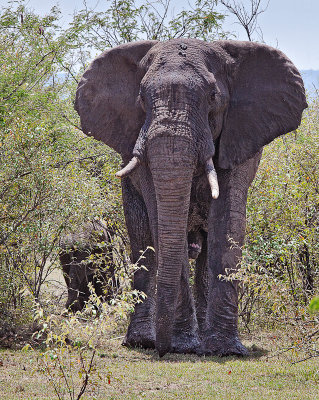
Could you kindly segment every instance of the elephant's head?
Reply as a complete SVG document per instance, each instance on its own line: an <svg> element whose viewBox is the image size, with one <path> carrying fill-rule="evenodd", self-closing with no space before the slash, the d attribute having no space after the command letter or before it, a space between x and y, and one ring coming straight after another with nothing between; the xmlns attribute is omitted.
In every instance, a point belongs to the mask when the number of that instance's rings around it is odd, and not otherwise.
<svg viewBox="0 0 319 400"><path fill-rule="evenodd" d="M192 180L194 175L206 171L213 198L218 197L218 186L214 164L223 169L230 169L250 158L274 138L297 128L300 122L303 109L307 106L301 77L291 61L281 52L268 46L250 42L222 41L208 43L193 39L176 39L166 42L146 41L122 45L106 51L94 61L84 74L77 90L75 107L79 114L84 132L104 142L121 154L125 162L131 161L117 175L121 177L128 175L141 164L150 171L153 182L157 207L157 237L158 263L157 296L161 305L157 312L157 326L156 347L162 355L169 349L182 265L187 255L187 222Z"/></svg>

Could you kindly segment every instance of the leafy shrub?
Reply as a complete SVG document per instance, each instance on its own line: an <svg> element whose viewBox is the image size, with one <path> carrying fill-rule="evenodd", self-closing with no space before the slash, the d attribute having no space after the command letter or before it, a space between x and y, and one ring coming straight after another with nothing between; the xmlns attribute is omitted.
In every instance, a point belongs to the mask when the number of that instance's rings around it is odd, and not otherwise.
<svg viewBox="0 0 319 400"><path fill-rule="evenodd" d="M110 178L111 170L118 162L118 157L107 147L86 136L77 128L78 120L72 104L76 85L75 66L67 62L73 48L64 32L56 26L60 14L55 7L48 16L41 18L20 5L15 10L3 9L0 16L0 41L2 64L0 75L0 94L1 100L0 121L0 282L2 289L0 295L0 308L7 321L17 321L32 315L32 298L44 305L44 286L53 270L57 268L57 258L60 251L59 242L62 235L94 217L113 216L114 226L119 230L124 225L120 209L119 184ZM23 305L28 305L30 310L26 313ZM66 73L60 77L61 71Z"/></svg>
<svg viewBox="0 0 319 400"><path fill-rule="evenodd" d="M318 98L313 98L301 124L296 131L277 139L265 148L257 175L250 189L247 207L247 231L246 244L243 250L243 259L240 271L231 277L242 281L242 288L240 300L240 314L245 327L252 330L256 326L284 329L291 343L303 344L304 350L307 337L311 339L313 349L313 340L317 341L318 318L309 313L308 305L318 287L319 243L319 124Z"/></svg>

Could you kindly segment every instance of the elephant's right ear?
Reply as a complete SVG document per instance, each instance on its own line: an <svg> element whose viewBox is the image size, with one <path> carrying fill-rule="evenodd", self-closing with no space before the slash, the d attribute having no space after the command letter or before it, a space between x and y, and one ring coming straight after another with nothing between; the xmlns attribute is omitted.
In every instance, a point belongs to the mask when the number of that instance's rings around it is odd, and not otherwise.
<svg viewBox="0 0 319 400"><path fill-rule="evenodd" d="M138 102L139 86L144 73L139 66L141 60L158 41L143 41L121 45L106 51L94 60L84 74L79 83L76 93L75 108L80 116L82 129L87 134L107 144L124 157L130 157L140 130L144 122L144 113Z"/></svg>

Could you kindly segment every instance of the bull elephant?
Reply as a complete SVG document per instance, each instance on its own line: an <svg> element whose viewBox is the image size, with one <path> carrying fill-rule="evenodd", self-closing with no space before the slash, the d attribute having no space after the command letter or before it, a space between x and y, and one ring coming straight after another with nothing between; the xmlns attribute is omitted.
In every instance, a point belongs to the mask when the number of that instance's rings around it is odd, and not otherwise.
<svg viewBox="0 0 319 400"><path fill-rule="evenodd" d="M65 307L74 312L81 311L88 300L91 294L89 283L91 283L97 296L102 296L107 300L112 298L118 288L118 283L115 274L115 266L113 262L112 250L110 246L112 242L113 232L109 229L103 220L94 220L84 224L77 232L68 234L62 237L60 241L61 251L59 257L68 291L68 297ZM102 255L100 262L97 259L89 260L91 255Z"/></svg>
<svg viewBox="0 0 319 400"><path fill-rule="evenodd" d="M247 192L257 170L263 147L277 137L297 128L300 123L303 110L307 107L302 79L292 62L280 51L263 44L235 41L204 42L196 39L175 39L164 42L146 41L125 44L106 51L94 60L84 74L77 88L75 107L80 116L83 131L113 148L122 156L124 168L116 174L122 179L123 206L130 241L133 261L139 260L140 250L153 245L156 253L148 252L142 263L148 268L137 271L134 277L134 288L146 293L147 299L136 306L129 325L124 344L130 346L155 347L161 357L168 352L195 352L208 355L246 355L247 350L240 341L237 328L238 312L237 283L219 278L229 271L235 271L241 256L240 248L244 242ZM196 261L198 266L195 278L195 297L189 285L187 232L204 232L201 252ZM234 240L239 246L231 246Z"/></svg>

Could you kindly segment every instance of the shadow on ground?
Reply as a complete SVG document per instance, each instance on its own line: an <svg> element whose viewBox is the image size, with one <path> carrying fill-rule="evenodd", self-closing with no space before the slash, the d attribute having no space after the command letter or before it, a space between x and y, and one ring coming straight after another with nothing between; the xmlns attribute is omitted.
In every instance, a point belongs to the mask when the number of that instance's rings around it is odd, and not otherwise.
<svg viewBox="0 0 319 400"><path fill-rule="evenodd" d="M269 350L259 347L255 344L246 347L249 351L249 355L245 357L231 356L225 356L221 357L217 356L199 356L195 354L187 354L167 353L164 357L160 358L156 350L147 350L140 348L126 348L130 352L136 352L150 357L150 361L160 361L164 363L169 361L169 363L176 362L214 362L221 364L225 363L232 360L237 360L246 361L255 360L266 356L269 354Z"/></svg>

